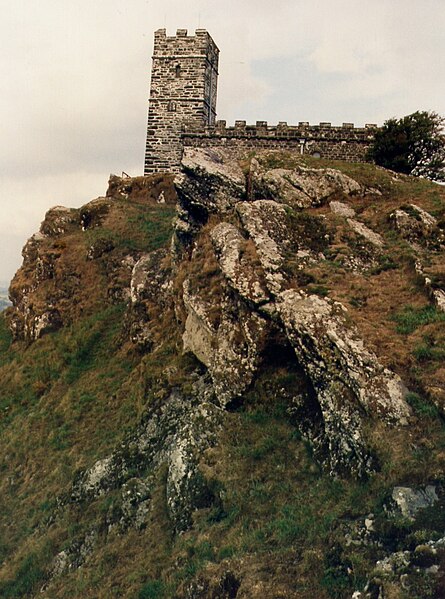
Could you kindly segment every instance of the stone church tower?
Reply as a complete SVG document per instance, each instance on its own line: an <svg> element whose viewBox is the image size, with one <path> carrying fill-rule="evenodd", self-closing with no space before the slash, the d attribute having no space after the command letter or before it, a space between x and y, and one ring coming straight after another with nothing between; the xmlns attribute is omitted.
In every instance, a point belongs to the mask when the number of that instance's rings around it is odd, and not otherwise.
<svg viewBox="0 0 445 599"><path fill-rule="evenodd" d="M178 29L175 36L167 37L165 28L155 31L149 106L144 175L163 171L178 172L182 151L181 134L186 131L203 130L207 126L215 126L219 50L206 30L197 28L194 36L187 36L187 29Z"/></svg>

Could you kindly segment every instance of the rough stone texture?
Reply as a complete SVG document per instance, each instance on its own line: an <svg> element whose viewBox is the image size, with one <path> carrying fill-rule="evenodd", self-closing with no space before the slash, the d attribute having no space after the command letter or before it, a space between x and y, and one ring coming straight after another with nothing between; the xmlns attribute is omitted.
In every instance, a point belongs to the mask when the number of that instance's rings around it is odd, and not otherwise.
<svg viewBox="0 0 445 599"><path fill-rule="evenodd" d="M445 243L445 232L439 228L437 221L431 214L413 203L396 210L390 215L390 219L395 229L406 239L415 245L418 244L429 247L439 247Z"/></svg>
<svg viewBox="0 0 445 599"><path fill-rule="evenodd" d="M445 312L445 291L441 289L432 289L432 292L433 300L438 310Z"/></svg>
<svg viewBox="0 0 445 599"><path fill-rule="evenodd" d="M58 553L54 559L51 570L49 574L49 580L53 579L63 574L68 571L77 569L85 563L93 551L96 543L98 535L97 531L92 530L81 538L70 544L68 548ZM45 590L46 584L41 591Z"/></svg>
<svg viewBox="0 0 445 599"><path fill-rule="evenodd" d="M369 414L379 414L384 420L406 424L411 411L404 399L405 390L400 377L382 366L378 361L375 355L365 348L363 341L351 326L346 324L345 311L341 304L313 295L308 295L295 290L287 290L280 295L277 308L282 318L294 347L300 358L314 378L314 385L322 389L330 380L342 380L353 392L357 400ZM314 377L321 377L319 381Z"/></svg>
<svg viewBox="0 0 445 599"><path fill-rule="evenodd" d="M133 267L130 285L130 297L133 304L147 300L157 301L164 305L171 292L170 269L162 264L168 256L168 251L163 248L142 256Z"/></svg>
<svg viewBox="0 0 445 599"><path fill-rule="evenodd" d="M353 218L355 215L355 210L346 204L339 201L331 201L329 204L330 208L333 213L346 218Z"/></svg>
<svg viewBox="0 0 445 599"><path fill-rule="evenodd" d="M222 222L217 225L211 232L211 237L219 264L225 276L233 289L237 291L241 297L257 305L263 304L269 300L270 296L265 287L265 283L261 274L258 270L254 268L250 260L244 256L246 245L246 241L236 227L230 223Z"/></svg>
<svg viewBox="0 0 445 599"><path fill-rule="evenodd" d="M349 225L356 233L362 237L367 241L378 248L382 248L384 245L384 241L382 237L377 233L373 231L361 222L351 218L348 218L347 221Z"/></svg>
<svg viewBox="0 0 445 599"><path fill-rule="evenodd" d="M273 200L258 200L251 203L241 203L237 205L237 211L240 216L242 223L255 245L260 262L263 269L268 290L274 296L281 291L285 281L284 277L280 270L284 262L283 253L284 247L288 241L286 224L286 212L283 206Z"/></svg>
<svg viewBox="0 0 445 599"><path fill-rule="evenodd" d="M372 460L363 440L362 423L364 415L376 415L391 423L406 424L411 411L404 398L405 391L400 377L381 366L375 355L365 349L363 342L352 328L346 325L342 306L317 296L309 296L293 289L281 293L276 305L277 311L284 324L288 339L295 351L298 361L304 368L312 382L323 421L324 438L320 441L328 446L328 461L332 472L356 472L360 477L372 469Z"/></svg>
<svg viewBox="0 0 445 599"><path fill-rule="evenodd" d="M432 281L430 277L425 273L424 268L422 261L418 259L415 264L415 270L417 274L423 281L426 290L431 300L438 310L445 312L445 290L437 288L432 285Z"/></svg>
<svg viewBox="0 0 445 599"><path fill-rule="evenodd" d="M100 226L107 214L108 214L111 207L111 198L99 197L85 205L80 210L80 223L83 231Z"/></svg>
<svg viewBox="0 0 445 599"><path fill-rule="evenodd" d="M187 314L183 337L184 349L193 352L198 359L208 367L218 399L223 406L243 392L251 382L258 365L258 361L263 344L267 326L263 317L247 308L243 303L227 294L222 298L220 313L220 321L218 327L213 324L210 317L211 306L200 300L199 296L191 291L189 282L185 280L183 299Z"/></svg>
<svg viewBox="0 0 445 599"><path fill-rule="evenodd" d="M192 351L200 361L208 367L210 366L214 351L214 346L217 330L210 319L209 314L211 306L208 306L196 295L192 293L190 282L187 278L183 285L183 295L182 297L187 314L187 319L185 325L185 330L183 336L184 349Z"/></svg>
<svg viewBox="0 0 445 599"><path fill-rule="evenodd" d="M186 30L178 30L177 36L167 36L165 28L155 31L148 119L145 164L144 174L165 171L178 172L182 151L181 131L187 127L197 127L202 130L207 125L214 125L216 112L216 101L219 51L209 34L204 29L197 29L194 36L188 36Z"/></svg>
<svg viewBox="0 0 445 599"><path fill-rule="evenodd" d="M154 323L156 326L156 316L152 316L153 308L165 310L171 304L172 282L167 250L160 249L144 255L137 261L132 270L130 285L130 305L126 317L126 326L130 339L141 348L149 349L152 345L153 337L152 331Z"/></svg>
<svg viewBox="0 0 445 599"><path fill-rule="evenodd" d="M165 28L155 31L149 106L144 174L165 171L179 173L183 149L187 147L214 147L251 148L290 149L318 157L354 161L364 161L377 125L367 125L363 128L355 128L351 122L333 128L330 123L324 122L314 126L301 121L298 126L289 126L284 121L275 126L270 126L264 121L257 121L256 126L246 126L246 121L236 121L234 127L226 127L226 121L219 121L215 123L219 51L208 32L203 29L197 29L194 36L187 35L187 30L178 30L176 36L167 36Z"/></svg>
<svg viewBox="0 0 445 599"><path fill-rule="evenodd" d="M56 240L61 235L79 227L77 210L65 209L61 207L54 207L47 212L38 232L33 235L26 243L22 252L23 264L12 280L9 292L14 309L10 322L10 328L15 339L36 340L45 333L59 328L64 323L58 306L61 293L60 288L43 302L35 299L36 292L41 288L56 286L56 282L60 275L57 271L58 262L62 254L63 246L59 247Z"/></svg>
<svg viewBox="0 0 445 599"><path fill-rule="evenodd" d="M215 306L186 279L183 286L183 300L186 316L183 340L185 349L192 352L209 370L217 397L223 405L240 395L254 378L261 350L265 346L272 327L284 330L286 341L295 351L296 360L308 377L309 390L307 396L290 400L296 423L310 441L320 458L332 473L353 473L358 476L367 475L375 466L374 459L366 443L363 425L366 418L378 418L390 424L406 425L411 412L404 398L405 390L400 377L382 366L375 355L369 351L355 329L347 321L345 309L340 304L290 288L284 269L285 257L291 254L295 263L306 264L308 259L305 241L291 225L286 205L269 199L246 201L241 184L241 176L235 178L226 174L234 171L226 165L231 155L220 151L216 156L200 149L193 157L193 169L185 170L178 182L178 193L186 216L180 218L186 222L188 206L194 211L198 203L202 212L224 219L210 230L214 253L231 293L223 291L217 303L218 315L215 319ZM354 194L362 189L351 180L342 181L320 170L319 175L335 182L337 192L340 186ZM193 246L208 218L197 221L187 243ZM380 245L380 238L359 222L361 233ZM320 198L330 193L328 185L322 184L319 197L314 190L312 196ZM317 190L312 181L318 171L310 170L309 189ZM181 270L193 259L193 251L181 264ZM206 173L208 160L216 160ZM247 242L253 244L247 252Z"/></svg>
<svg viewBox="0 0 445 599"><path fill-rule="evenodd" d="M299 166L294 169L275 169L264 171L255 167L252 171L252 186L254 196L280 201L294 208L301 209L321 205L333 195L340 192L353 195L363 192L362 188L356 181L334 169L312 169Z"/></svg>
<svg viewBox="0 0 445 599"><path fill-rule="evenodd" d="M198 469L199 458L203 451L214 443L221 420L221 413L215 404L209 401L212 397L211 389L206 385L196 386L197 398L185 398L173 390L168 399L158 406L152 407L135 433L131 435L110 455L98 461L87 470L79 474L67 496L60 500L61 506L71 502L80 503L91 500L116 488L122 488L123 500L121 507L121 518L125 518L126 511L130 510L133 514L132 521L138 521L142 526L148 504L150 481L142 479L131 483L134 471L139 469L149 472L149 479L161 464L167 464L168 469L166 493L169 512L177 532L184 530L189 526L193 510L206 505L211 501L211 496Z"/></svg>
<svg viewBox="0 0 445 599"><path fill-rule="evenodd" d="M429 485L422 489L418 489L416 490L409 487L394 487L392 494L392 498L403 516L404 516L413 520L419 510L431 506L438 501L438 497L436 493L436 489L434 485Z"/></svg>
<svg viewBox="0 0 445 599"><path fill-rule="evenodd" d="M185 250L189 248L194 236L207 221L210 215L219 212L224 213L231 210L236 203L246 195L246 184L244 174L236 161L227 160L227 154L221 150L199 150L191 149L184 152L183 163L183 172L175 177L175 185L178 197L177 217L175 223L175 234L172 242L173 258L176 263L181 259Z"/></svg>
<svg viewBox="0 0 445 599"><path fill-rule="evenodd" d="M68 208L61 206L55 206L46 213L45 218L40 227L40 234L47 236L56 236L67 232L71 228L73 224L77 224L78 220L78 210Z"/></svg>
<svg viewBox="0 0 445 599"><path fill-rule="evenodd" d="M191 148L185 150L181 164L184 171L175 178L175 184L181 206L186 208L190 211L201 208L206 210L207 214L214 212L224 212L231 209L238 200L246 196L246 181L244 173L236 162L227 160L227 155L224 151L217 149L210 149L198 150Z"/></svg>
<svg viewBox="0 0 445 599"><path fill-rule="evenodd" d="M184 147L207 148L226 148L247 153L253 150L271 150L301 152L302 145L300 139L305 141L302 154L334 160L342 160L350 162L365 162L367 151L372 143L376 129L375 125L366 128L324 127L316 125L294 126L288 126L287 130L276 126L247 126L242 122L234 127L225 127L224 121L216 122L216 127L207 127L203 130L187 131L181 134L181 141Z"/></svg>

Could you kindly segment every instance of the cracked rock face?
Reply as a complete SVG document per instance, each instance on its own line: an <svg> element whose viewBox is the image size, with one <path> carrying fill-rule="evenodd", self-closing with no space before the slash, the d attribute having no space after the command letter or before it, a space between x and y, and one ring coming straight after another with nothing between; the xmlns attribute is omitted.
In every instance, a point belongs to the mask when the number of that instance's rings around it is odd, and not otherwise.
<svg viewBox="0 0 445 599"><path fill-rule="evenodd" d="M342 306L314 295L310 296L294 290L289 290L281 294L277 309L285 328L290 343L294 349L298 360L308 374L314 388L323 419L324 431L330 445L329 459L333 472L355 469L358 474L364 475L370 466L370 457L366 451L362 435L363 420L365 415L379 417L391 423L406 424L411 412L404 398L405 390L400 377L381 366L375 355L368 351L356 331L346 324Z"/></svg>
<svg viewBox="0 0 445 599"><path fill-rule="evenodd" d="M269 200L258 200L251 203L237 204L237 210L244 228L254 243L261 264L268 289L273 295L280 292L284 284L284 277L280 269L284 262L283 255L284 246L291 240L286 235L287 229L285 224L286 220L286 212L280 204Z"/></svg>
<svg viewBox="0 0 445 599"><path fill-rule="evenodd" d="M206 365L212 378L215 392L218 399L223 406L243 392L251 382L258 365L259 355L264 342L268 322L260 315L252 311L240 301L227 294L221 301L221 317L218 327L211 322L209 310L210 306L201 301L199 297L191 292L188 281L185 281L183 299L187 314L183 339L185 349L193 352L200 361Z"/></svg>
<svg viewBox="0 0 445 599"><path fill-rule="evenodd" d="M293 169L273 169L265 171L256 163L252 171L254 193L255 197L275 200L286 204L294 208L302 209L320 205L324 203L335 194L342 193L353 195L362 193L363 189L356 181L334 169L311 169L300 166Z"/></svg>
<svg viewBox="0 0 445 599"><path fill-rule="evenodd" d="M232 288L236 290L242 298L257 305L261 305L269 301L270 297L260 273L254 267L251 260L244 255L248 251L246 239L241 234L238 228L229 223L221 222L212 229L211 236L218 262L224 275Z"/></svg>
<svg viewBox="0 0 445 599"><path fill-rule="evenodd" d="M310 387L309 397L292 408L294 414L303 414L301 422L296 421L331 472L364 476L377 465L367 444L364 423L366 419L376 418L390 425L407 425L411 411L405 400L406 390L400 377L382 365L347 319L345 308L339 303L300 291L289 280L284 268L286 258L290 253L296 263L307 264L307 255L312 255L302 230L293 228L285 203L299 208L321 204L336 191L354 195L362 192L361 185L335 171L300 168L290 174L282 169L264 172L257 163L252 167L254 200L247 200L241 189L242 176L223 162L228 158L220 151L207 172L207 163L212 153L193 150L192 157L185 155L184 170L178 185L178 196L184 198L187 189L187 201L182 203L182 210L187 212L187 202L192 214L179 220L193 219L193 206L199 203L206 214L212 214L212 228L205 222L196 225L188 242L210 235L211 247L223 279L219 300L206 298L205 290L195 290L190 279L184 281L182 299L186 314L183 340L185 349L192 352L208 368L217 397L223 406L243 393L254 379L262 350L273 330L280 330L294 351L296 364L306 373ZM378 249L383 246L383 238L352 217L354 211L337 201L331 208L346 219L355 231ZM178 267L187 271L188 261L193 262L196 253L192 252Z"/></svg>
<svg viewBox="0 0 445 599"><path fill-rule="evenodd" d="M211 498L204 480L200 474L198 466L200 456L204 450L214 444L221 421L221 412L215 404L207 400L206 393L196 399L185 398L173 391L170 396L162 405L152 408L145 417L145 422L110 455L98 461L87 470L79 474L68 495L61 500L61 506L70 503L81 503L106 494L116 488L122 488L122 501L118 516L112 517L111 522L129 519L136 520L142 527L149 503L151 477L161 465L165 464L168 470L166 491L169 513L177 532L184 530L189 526L193 510L208 504ZM133 472L139 470L148 472L148 478L134 480ZM110 525L110 517L106 520Z"/></svg>

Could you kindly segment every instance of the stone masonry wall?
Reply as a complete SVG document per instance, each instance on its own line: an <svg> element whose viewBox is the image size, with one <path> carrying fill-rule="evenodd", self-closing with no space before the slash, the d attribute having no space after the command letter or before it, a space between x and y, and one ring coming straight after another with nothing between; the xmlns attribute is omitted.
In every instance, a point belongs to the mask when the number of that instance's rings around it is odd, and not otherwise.
<svg viewBox="0 0 445 599"><path fill-rule="evenodd" d="M155 32L146 145L145 173L175 170L175 166L179 165L182 153L181 130L185 127L193 127L203 130L205 126L214 125L216 113L216 100L219 50L206 30L197 29L194 36L188 36L185 29L177 30L176 36L168 37L164 28Z"/></svg>
<svg viewBox="0 0 445 599"><path fill-rule="evenodd" d="M144 174L166 171L173 172L179 171L184 146L203 147L221 146L244 149L271 149L296 150L303 154L332 159L351 161L364 161L377 129L377 125L367 125L363 128L356 128L350 123L345 123L341 126L332 126L327 121L314 126L304 121L295 126L282 122L270 127L267 122L257 121L256 125L246 125L246 121L236 121L234 127L227 127L225 121L215 122L219 50L206 30L197 29L194 36L189 36L186 29L178 29L175 36L167 37L165 28L155 31Z"/></svg>
<svg viewBox="0 0 445 599"><path fill-rule="evenodd" d="M290 126L283 122L275 126L268 126L267 122L258 121L255 126L248 126L245 121L237 121L234 127L227 127L225 121L218 121L215 127L208 127L201 131L183 130L181 136L183 146L204 147L221 146L230 147L293 150L298 149L300 153L329 159L359 162L364 161L367 150L372 142L377 126L369 124L362 128L356 128L350 123L345 123L340 127L332 127L330 123L321 123L317 126L302 122L297 126Z"/></svg>

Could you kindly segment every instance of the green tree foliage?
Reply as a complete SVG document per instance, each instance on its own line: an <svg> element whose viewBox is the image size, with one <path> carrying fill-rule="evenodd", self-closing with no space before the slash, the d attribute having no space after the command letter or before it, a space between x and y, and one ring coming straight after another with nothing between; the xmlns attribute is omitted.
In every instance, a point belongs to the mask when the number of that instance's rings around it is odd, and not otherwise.
<svg viewBox="0 0 445 599"><path fill-rule="evenodd" d="M445 181L445 137L443 128L445 123L445 119L434 112L418 111L412 114L399 119L392 118L386 121L381 129L376 133L374 142L368 153L368 158L372 160L379 165L394 171L439 181Z"/></svg>

